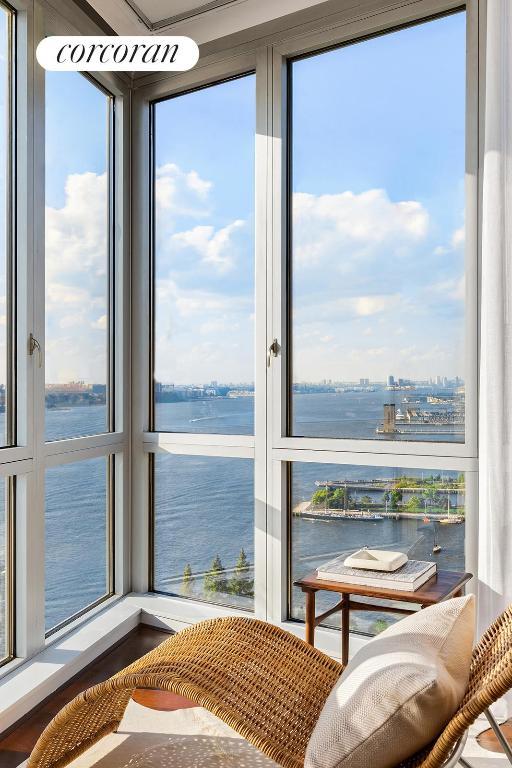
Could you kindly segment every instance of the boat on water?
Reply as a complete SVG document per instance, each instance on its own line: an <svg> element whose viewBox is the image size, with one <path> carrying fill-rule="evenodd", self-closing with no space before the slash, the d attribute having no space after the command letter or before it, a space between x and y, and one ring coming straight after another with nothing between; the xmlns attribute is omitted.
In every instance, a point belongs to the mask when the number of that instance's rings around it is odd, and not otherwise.
<svg viewBox="0 0 512 768"><path fill-rule="evenodd" d="M345 513L338 516L346 520L355 520L360 521L362 520L367 521L380 521L384 519L384 516L376 513L360 513L354 512L356 513Z"/></svg>
<svg viewBox="0 0 512 768"><path fill-rule="evenodd" d="M439 523L443 525L454 524L460 524L464 521L464 517L458 514L452 514L451 512L449 494L447 500L447 516L439 520Z"/></svg>
<svg viewBox="0 0 512 768"><path fill-rule="evenodd" d="M434 554L438 554L441 550L442 552L442 548L439 542L438 536L438 532L437 521L433 521L434 529L434 533L433 542L432 553Z"/></svg>

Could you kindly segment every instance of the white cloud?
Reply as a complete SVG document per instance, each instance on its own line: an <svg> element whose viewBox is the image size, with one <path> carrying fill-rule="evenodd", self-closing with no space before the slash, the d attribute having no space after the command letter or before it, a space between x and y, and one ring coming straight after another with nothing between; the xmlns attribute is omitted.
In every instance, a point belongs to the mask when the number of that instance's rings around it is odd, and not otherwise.
<svg viewBox="0 0 512 768"><path fill-rule="evenodd" d="M108 319L106 314L103 314L96 320L91 323L91 327L98 330L106 330L108 326Z"/></svg>
<svg viewBox="0 0 512 768"><path fill-rule="evenodd" d="M427 286L427 291L444 299L448 299L456 301L463 301L465 298L465 277L463 275L457 278L450 278L433 283Z"/></svg>
<svg viewBox="0 0 512 768"><path fill-rule="evenodd" d="M294 237L294 258L300 266L319 266L335 260L341 268L347 263L382 251L384 247L396 253L426 237L429 221L428 213L418 201L392 202L383 189L371 189L359 194L348 191L342 193L316 196L308 193L295 193L293 197Z"/></svg>
<svg viewBox="0 0 512 768"><path fill-rule="evenodd" d="M173 163L168 163L156 168L155 195L157 210L157 217L170 215L174 218L179 215L198 216L205 215L205 205L208 201L209 194L213 186L212 182L201 178L199 174L194 170L187 172L183 171L179 166Z"/></svg>
<svg viewBox="0 0 512 768"><path fill-rule="evenodd" d="M211 264L220 272L227 271L235 266L236 254L236 247L232 239L235 232L244 227L245 222L241 220L236 220L226 226L217 230L211 225L201 225L187 231L175 233L172 237L172 242L180 246L193 248L200 256L204 263Z"/></svg>
<svg viewBox="0 0 512 768"><path fill-rule="evenodd" d="M83 173L69 175L66 184L64 205L60 208L46 207L46 380L53 383L79 379L91 383L104 383L106 379L107 343L105 328L101 321L102 316L106 316L108 257L107 237L108 227L107 213L108 199L106 174Z"/></svg>
<svg viewBox="0 0 512 768"><path fill-rule="evenodd" d="M356 315L363 317L371 316L377 314L387 311L399 306L402 300L400 294L386 295L364 296L357 297L349 301Z"/></svg>
<svg viewBox="0 0 512 768"><path fill-rule="evenodd" d="M465 227L463 226L454 231L452 235L451 242L453 248L455 249L459 248L463 246L465 242Z"/></svg>

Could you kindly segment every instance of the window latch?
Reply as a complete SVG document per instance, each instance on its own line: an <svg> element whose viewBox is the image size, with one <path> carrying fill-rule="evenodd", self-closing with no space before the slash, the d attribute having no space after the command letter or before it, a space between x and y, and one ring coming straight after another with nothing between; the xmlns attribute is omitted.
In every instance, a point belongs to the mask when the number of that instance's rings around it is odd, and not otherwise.
<svg viewBox="0 0 512 768"><path fill-rule="evenodd" d="M281 349L279 344L277 338L274 338L268 349L267 362L267 366L270 367L272 357L277 357Z"/></svg>
<svg viewBox="0 0 512 768"><path fill-rule="evenodd" d="M30 356L33 356L37 349L38 355L38 367L41 368L43 360L42 359L42 351L41 346L39 342L31 332L29 338L28 350Z"/></svg>

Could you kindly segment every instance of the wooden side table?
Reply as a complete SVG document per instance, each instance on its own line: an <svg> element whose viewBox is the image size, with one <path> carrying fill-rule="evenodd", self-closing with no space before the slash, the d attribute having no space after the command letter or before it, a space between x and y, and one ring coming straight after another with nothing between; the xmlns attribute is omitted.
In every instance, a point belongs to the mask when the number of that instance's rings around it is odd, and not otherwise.
<svg viewBox="0 0 512 768"><path fill-rule="evenodd" d="M318 579L316 571L304 578L294 582L294 586L300 587L306 596L305 640L314 647L315 628L328 617L337 612L341 612L342 664L347 665L349 657L349 638L350 610L376 611L409 615L415 611L403 608L374 605L352 599L352 595L418 604L424 608L450 598L462 595L466 584L472 577L471 573L447 571L439 571L414 592L385 589ZM317 616L315 607L316 595L319 591L335 592L341 595L341 599L336 605Z"/></svg>

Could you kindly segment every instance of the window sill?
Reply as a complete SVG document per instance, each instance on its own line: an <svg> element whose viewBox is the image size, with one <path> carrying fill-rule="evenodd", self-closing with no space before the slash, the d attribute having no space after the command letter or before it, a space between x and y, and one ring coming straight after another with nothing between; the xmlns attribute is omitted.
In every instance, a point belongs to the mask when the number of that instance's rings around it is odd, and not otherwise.
<svg viewBox="0 0 512 768"><path fill-rule="evenodd" d="M181 598L149 593L142 594L132 593L122 598L114 598L96 609L94 614L78 620L47 640L46 648L29 660L16 659L2 667L0 679L0 733L8 729L56 690L118 642L141 622L158 627L163 627L178 631L198 621L230 615L247 617L254 614L221 606L190 601ZM340 632L336 630L320 627L315 631L316 646L330 656L339 659L341 642ZM278 625L299 637L304 638L304 625L298 622L284 621ZM357 635L351 635L350 649L352 654L368 642L368 638Z"/></svg>
<svg viewBox="0 0 512 768"><path fill-rule="evenodd" d="M201 603L177 597L153 593L131 594L127 599L133 601L141 610L143 623L158 627L165 627L177 631L197 621L229 615L250 617L255 615L249 612L232 609L212 604ZM315 632L315 645L326 654L339 660L341 655L341 636L339 630L322 627L318 627ZM285 620L277 625L300 638L304 640L305 628L303 623ZM371 638L356 634L350 634L350 656L366 645Z"/></svg>
<svg viewBox="0 0 512 768"><path fill-rule="evenodd" d="M116 600L92 617L82 618L79 624L66 628L48 640L46 648L28 660L16 659L9 663L1 670L2 676L0 680L0 733L8 729L51 694L120 640L140 623L140 609L134 601L124 598Z"/></svg>

